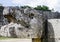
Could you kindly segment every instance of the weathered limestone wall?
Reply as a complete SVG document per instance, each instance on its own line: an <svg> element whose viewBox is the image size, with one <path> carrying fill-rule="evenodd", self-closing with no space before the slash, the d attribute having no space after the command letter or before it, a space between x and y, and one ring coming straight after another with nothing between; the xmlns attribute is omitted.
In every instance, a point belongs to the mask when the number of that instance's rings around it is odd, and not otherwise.
<svg viewBox="0 0 60 42"><path fill-rule="evenodd" d="M60 13L58 12L46 11L39 11L41 10L37 11L40 12L45 18L47 16L48 19L59 19L60 17Z"/></svg>
<svg viewBox="0 0 60 42"><path fill-rule="evenodd" d="M50 42L60 42L60 19L48 19L48 37Z"/></svg>
<svg viewBox="0 0 60 42"><path fill-rule="evenodd" d="M23 13L22 11L21 13L21 9L12 8L6 7L6 9L5 7L3 11L3 15L7 20L8 24L6 24L3 26L1 26L0 33L1 36L9 37L13 37L26 38L41 38L41 37L43 30L43 24L44 20L42 16L37 10L30 8L28 8L22 9ZM5 20L5 22L6 22L6 21Z"/></svg>

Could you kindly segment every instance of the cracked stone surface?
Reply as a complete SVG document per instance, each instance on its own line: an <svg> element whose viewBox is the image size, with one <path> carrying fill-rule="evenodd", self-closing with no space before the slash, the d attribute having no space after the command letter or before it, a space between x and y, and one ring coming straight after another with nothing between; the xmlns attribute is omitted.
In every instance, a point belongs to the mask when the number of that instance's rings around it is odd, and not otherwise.
<svg viewBox="0 0 60 42"><path fill-rule="evenodd" d="M37 38L38 37L38 38L41 38L41 36L43 31L43 22L44 22L44 20L43 21L42 14L41 14L37 11L35 9L32 9L32 8L26 8L21 10L22 9L10 8L10 7L5 7L3 11L3 16L4 16L4 19L3 19L5 24L4 26L1 26L0 33L1 36L5 36L5 37L19 37L19 38ZM22 12L22 11L24 11ZM5 19L5 20L4 19Z"/></svg>

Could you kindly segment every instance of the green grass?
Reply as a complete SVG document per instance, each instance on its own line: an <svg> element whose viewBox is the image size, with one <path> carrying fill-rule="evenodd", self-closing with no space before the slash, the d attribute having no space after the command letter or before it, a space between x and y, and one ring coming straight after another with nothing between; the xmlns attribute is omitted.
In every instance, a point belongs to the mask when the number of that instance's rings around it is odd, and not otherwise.
<svg viewBox="0 0 60 42"><path fill-rule="evenodd" d="M19 39L17 38L5 37L0 36L0 40L12 39Z"/></svg>

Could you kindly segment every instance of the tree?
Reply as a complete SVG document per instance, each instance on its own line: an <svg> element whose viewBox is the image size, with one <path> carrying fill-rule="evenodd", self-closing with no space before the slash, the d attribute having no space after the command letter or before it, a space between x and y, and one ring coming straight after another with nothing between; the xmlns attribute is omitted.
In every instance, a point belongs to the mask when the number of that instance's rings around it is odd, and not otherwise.
<svg viewBox="0 0 60 42"><path fill-rule="evenodd" d="M42 10L49 10L49 8L48 7L43 5L42 8Z"/></svg>
<svg viewBox="0 0 60 42"><path fill-rule="evenodd" d="M38 6L33 9L39 10L48 11L52 11L49 9L50 8L44 5L42 6Z"/></svg>
<svg viewBox="0 0 60 42"><path fill-rule="evenodd" d="M21 6L21 8L28 8L26 7L31 8L30 6L29 6Z"/></svg>
<svg viewBox="0 0 60 42"><path fill-rule="evenodd" d="M41 6L38 6L33 9L40 10L43 8Z"/></svg>

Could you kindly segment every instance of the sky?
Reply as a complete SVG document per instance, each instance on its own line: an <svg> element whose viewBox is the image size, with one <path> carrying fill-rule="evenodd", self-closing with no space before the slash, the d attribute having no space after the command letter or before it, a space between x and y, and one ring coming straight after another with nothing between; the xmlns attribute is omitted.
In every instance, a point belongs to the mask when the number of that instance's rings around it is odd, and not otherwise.
<svg viewBox="0 0 60 42"><path fill-rule="evenodd" d="M39 5L45 5L49 7L50 9L54 9L55 11L59 11L60 13L60 0L0 0L0 3L4 6L22 6L27 5L33 7L35 7Z"/></svg>

